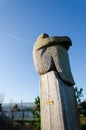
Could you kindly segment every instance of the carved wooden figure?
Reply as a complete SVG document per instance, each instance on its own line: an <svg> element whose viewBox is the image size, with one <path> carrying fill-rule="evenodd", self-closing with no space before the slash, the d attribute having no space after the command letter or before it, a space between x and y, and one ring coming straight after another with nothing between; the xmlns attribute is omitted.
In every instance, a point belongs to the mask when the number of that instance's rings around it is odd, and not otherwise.
<svg viewBox="0 0 86 130"><path fill-rule="evenodd" d="M75 83L72 75L69 61L68 52L67 52L69 48L72 44L70 38L65 36L59 36L61 37L56 36L54 37L50 37L46 34L41 34L35 43L33 50L33 57L36 70L40 76L40 92L41 110L41 129L44 130L80 130L80 126L79 119L77 111L77 107L74 90L73 86Z"/></svg>

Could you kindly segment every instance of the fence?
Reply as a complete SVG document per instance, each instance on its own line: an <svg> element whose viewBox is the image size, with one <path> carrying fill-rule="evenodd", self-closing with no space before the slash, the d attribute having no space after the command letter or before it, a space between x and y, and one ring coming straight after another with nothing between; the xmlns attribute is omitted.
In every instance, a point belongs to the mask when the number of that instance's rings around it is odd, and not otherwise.
<svg viewBox="0 0 86 130"><path fill-rule="evenodd" d="M27 110L29 111L4 111L0 112L0 116L1 116L5 119L10 120L8 119L15 120L33 120L33 116L31 112L32 111Z"/></svg>

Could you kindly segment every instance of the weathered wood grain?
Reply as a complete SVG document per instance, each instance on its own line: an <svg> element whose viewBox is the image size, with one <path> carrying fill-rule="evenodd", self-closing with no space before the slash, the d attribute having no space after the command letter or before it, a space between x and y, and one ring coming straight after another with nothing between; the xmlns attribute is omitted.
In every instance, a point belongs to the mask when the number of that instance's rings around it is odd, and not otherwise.
<svg viewBox="0 0 86 130"><path fill-rule="evenodd" d="M52 71L40 76L40 90L41 106L41 130L80 130L80 126L79 119L77 111L76 101L75 97L74 88L72 87L70 87L61 80L58 75L57 72Z"/></svg>

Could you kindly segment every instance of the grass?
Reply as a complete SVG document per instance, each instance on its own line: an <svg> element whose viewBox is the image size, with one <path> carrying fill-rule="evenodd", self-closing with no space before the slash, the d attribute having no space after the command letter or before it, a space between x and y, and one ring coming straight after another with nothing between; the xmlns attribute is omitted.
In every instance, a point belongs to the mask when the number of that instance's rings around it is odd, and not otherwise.
<svg viewBox="0 0 86 130"><path fill-rule="evenodd" d="M81 127L82 129L80 130L86 130L86 117L85 117L82 115L80 115L80 119Z"/></svg>
<svg viewBox="0 0 86 130"><path fill-rule="evenodd" d="M86 124L86 117L85 117L82 115L80 115L80 121L81 125Z"/></svg>

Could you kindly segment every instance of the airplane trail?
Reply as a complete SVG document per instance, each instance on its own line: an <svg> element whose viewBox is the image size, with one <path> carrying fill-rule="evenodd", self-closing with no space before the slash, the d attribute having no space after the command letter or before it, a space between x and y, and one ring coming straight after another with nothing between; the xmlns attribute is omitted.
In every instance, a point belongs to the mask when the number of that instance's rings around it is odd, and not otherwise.
<svg viewBox="0 0 86 130"><path fill-rule="evenodd" d="M28 44L29 43L31 43L27 41L14 35L10 34L7 35L12 38L20 41Z"/></svg>

